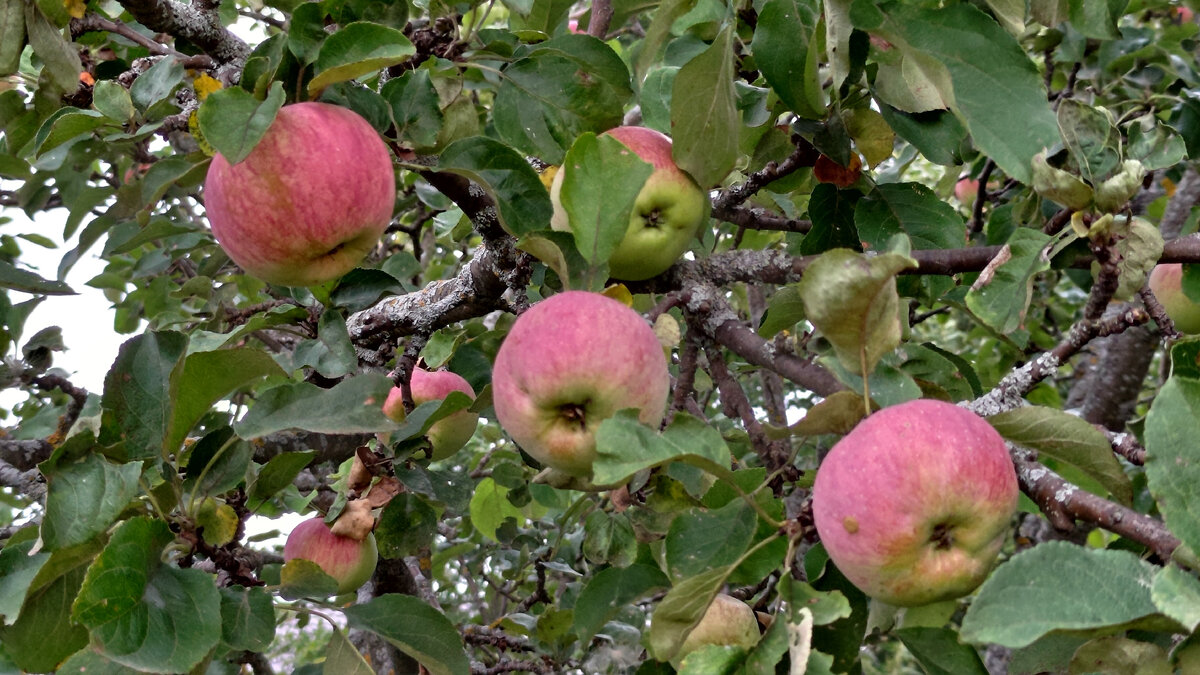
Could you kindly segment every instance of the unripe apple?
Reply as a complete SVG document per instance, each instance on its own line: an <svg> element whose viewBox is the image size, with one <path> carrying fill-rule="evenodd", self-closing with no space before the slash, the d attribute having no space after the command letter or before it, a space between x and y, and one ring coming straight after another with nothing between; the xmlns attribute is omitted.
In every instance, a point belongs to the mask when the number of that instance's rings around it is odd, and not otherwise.
<svg viewBox="0 0 1200 675"><path fill-rule="evenodd" d="M295 559L305 559L317 564L323 571L338 582L337 594L354 591L363 585L373 574L378 560L377 544L373 534L369 533L361 540L334 534L320 516L302 522L293 529L286 541L283 555L285 562Z"/></svg>
<svg viewBox="0 0 1200 675"><path fill-rule="evenodd" d="M749 649L755 646L761 637L756 616L752 608L744 602L725 594L717 594L700 621L687 636L672 661L677 668L686 656L700 648L708 645L733 646Z"/></svg>
<svg viewBox="0 0 1200 675"><path fill-rule="evenodd" d="M916 400L883 409L867 417L833 447L818 469L813 490L813 512L817 531L832 561L845 576L868 595L893 605L913 606L960 597L974 590L989 573L1008 534L1019 496L1015 471L1003 439L987 422L969 410L941 401Z"/></svg>
<svg viewBox="0 0 1200 675"><path fill-rule="evenodd" d="M207 175L204 192L205 206L214 236L230 258L250 274L270 283L289 286L312 286L336 279L355 267L376 244L390 222L395 198L395 178L389 151L371 125L351 110L327 103L307 102L283 107L262 139L244 160L233 166L220 154L214 156Z"/></svg>
<svg viewBox="0 0 1200 675"><path fill-rule="evenodd" d="M626 280L644 280L658 275L667 269L687 250L701 225L708 218L709 204L707 194L691 177L676 165L672 157L671 139L658 131L643 127L616 127L604 133L619 141L644 161L653 165L654 169L636 197L625 236L608 261L610 276ZM550 189L554 210L551 223L554 230L570 231L569 219L559 196L566 171L560 170L555 175Z"/></svg>
<svg viewBox="0 0 1200 675"><path fill-rule="evenodd" d="M1171 318L1177 330L1183 333L1200 333L1200 304L1195 303L1185 295L1182 289L1182 264L1159 264L1152 270L1148 281L1149 287Z"/></svg>
<svg viewBox="0 0 1200 675"><path fill-rule="evenodd" d="M648 323L635 311L613 299L595 293L568 291L538 302L518 317L496 355L492 379L494 407L499 424L527 453L545 465L575 476L589 476L595 456L595 431L600 422L625 407L638 409L641 422L657 426L665 411L670 379L662 347Z"/></svg>
<svg viewBox="0 0 1200 675"><path fill-rule="evenodd" d="M426 434L432 446L431 459L438 460L449 457L462 448L475 432L479 418L478 414L463 409L455 412L431 425ZM455 391L462 392L475 399L475 392L468 382L457 374L450 371L428 371L421 368L415 368L410 380L410 387L413 403L418 406L425 402L442 400ZM398 422L403 422L406 416L400 387L393 387L382 408L386 416Z"/></svg>

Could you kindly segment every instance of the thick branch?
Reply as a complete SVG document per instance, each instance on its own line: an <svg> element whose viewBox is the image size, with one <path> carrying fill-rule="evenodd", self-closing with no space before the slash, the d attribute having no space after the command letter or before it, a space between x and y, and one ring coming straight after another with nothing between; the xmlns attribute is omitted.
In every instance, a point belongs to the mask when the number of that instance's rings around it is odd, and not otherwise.
<svg viewBox="0 0 1200 675"><path fill-rule="evenodd" d="M614 11L611 0L593 0L591 8L589 23L587 29L588 35L603 40L607 34L609 30Z"/></svg>
<svg viewBox="0 0 1200 675"><path fill-rule="evenodd" d="M1054 472L1022 453L1018 452L1014 458L1021 489L1043 510L1058 529L1070 528L1075 520L1095 523L1104 529L1147 546L1163 560L1168 560L1180 543L1167 529L1161 521L1090 493L1070 483Z"/></svg>
<svg viewBox="0 0 1200 675"><path fill-rule="evenodd" d="M174 0L121 0L122 6L134 16L138 22L157 33L167 33L176 37L185 39L194 44L218 61L238 71L250 51L246 43L222 26L215 9L203 10L194 5L183 4Z"/></svg>
<svg viewBox="0 0 1200 675"><path fill-rule="evenodd" d="M150 54L175 57L187 68L198 69L206 69L214 67L216 63L211 56L204 55L190 56L149 38L119 21L111 20L101 15L92 13L80 18L72 18L69 26L72 38L76 38L88 32L97 31L105 31L119 35L149 50Z"/></svg>

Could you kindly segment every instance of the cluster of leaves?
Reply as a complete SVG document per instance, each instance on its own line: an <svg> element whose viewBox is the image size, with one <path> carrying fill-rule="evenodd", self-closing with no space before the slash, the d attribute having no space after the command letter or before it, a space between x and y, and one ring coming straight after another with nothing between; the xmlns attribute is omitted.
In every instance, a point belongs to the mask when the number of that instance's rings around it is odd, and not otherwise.
<svg viewBox="0 0 1200 675"><path fill-rule="evenodd" d="M1159 258L1200 263L1193 212L1200 183L1188 158L1200 156L1199 43L1190 8L1162 0L1067 1L594 0L239 2L0 0L0 204L39 217L61 213L62 232L0 232L0 379L29 398L11 411L0 458L0 665L34 672L236 672L246 662L259 671L285 613L341 616L314 672L367 673L371 639L435 672L662 672L714 594L729 588L772 619L757 647L701 649L682 663L683 673L878 672L918 664L928 672L985 673L984 656L1010 651L1009 672L1189 672L1200 660L1193 633L1200 624L1200 552L1197 341L1176 343L1165 385L1148 368L1166 318L1142 284ZM551 484L488 417L491 361L519 309L564 288L601 289L645 169L598 134L628 119L673 135L675 161L713 194L713 213L685 260L660 277L612 291L652 317L672 351L673 414L661 430L621 413L600 426L594 486ZM868 600L828 560L813 531L806 493L823 452L868 410L924 396L970 403L1010 441L1025 494L1019 528L1001 563L973 598L895 613ZM237 160L252 150L284 103L322 99L357 111L396 153L399 189L393 226L361 268L319 289L270 287L239 272L207 231L200 187L212 152ZM360 598L326 603L331 581L311 566L288 565L244 536L248 517L341 509L349 460L364 443L373 447L376 473L400 487L377 517L381 570ZM51 312L75 263L95 251L107 267L85 283L111 301L115 331L131 333L98 393L85 393L52 364L66 347L56 329L23 335L31 311ZM423 404L398 425L379 411L389 389L416 358L460 372L481 396ZM486 417L469 446L451 459L430 464L421 438L431 423L469 404ZM569 166L563 189L573 231L553 232L543 165ZM54 274L22 265L23 249L72 241ZM1063 412L1114 396L1127 412L1114 422ZM1142 365L1110 358L1131 334ZM952 198L961 179L979 181L976 197ZM1185 293L1200 300L1200 280L1185 274ZM1085 348L1101 365L1073 369Z"/></svg>

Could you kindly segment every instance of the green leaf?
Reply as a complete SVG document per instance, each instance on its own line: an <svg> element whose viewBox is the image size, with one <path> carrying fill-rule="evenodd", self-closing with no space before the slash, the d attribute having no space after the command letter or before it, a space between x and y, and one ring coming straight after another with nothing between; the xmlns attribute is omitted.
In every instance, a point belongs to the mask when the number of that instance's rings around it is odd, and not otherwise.
<svg viewBox="0 0 1200 675"><path fill-rule="evenodd" d="M415 555L423 548L429 546L437 532L438 514L425 500L409 492L404 492L393 497L380 514L375 532L379 553L383 558L399 558L404 556Z"/></svg>
<svg viewBox="0 0 1200 675"><path fill-rule="evenodd" d="M597 459L593 465L593 481L599 485L617 484L638 471L676 460L687 461L719 475L727 473L730 460L729 449L718 430L689 415L677 414L672 422L661 434L639 422L636 410L623 410L600 423L596 436Z"/></svg>
<svg viewBox="0 0 1200 675"><path fill-rule="evenodd" d="M878 185L860 200L855 207L854 220L858 233L866 248L877 251L887 250L889 242L897 234L906 234L915 250L961 248L967 240L966 228L962 217L956 210L927 187L917 183L893 183Z"/></svg>
<svg viewBox="0 0 1200 675"><path fill-rule="evenodd" d="M1121 159L1120 152L1121 136L1107 111L1093 107L1074 99L1066 99L1060 103L1057 113L1057 123L1060 129L1062 138L1072 158L1079 167L1081 175L1095 186L1119 165Z"/></svg>
<svg viewBox="0 0 1200 675"><path fill-rule="evenodd" d="M633 601L650 593L669 586L669 580L657 567L643 564L635 564L625 568L608 568L600 571L591 578L581 592L575 604L574 623L573 631L581 644L588 644L594 635L610 620Z"/></svg>
<svg viewBox="0 0 1200 675"><path fill-rule="evenodd" d="M434 675L467 675L471 670L459 632L446 616L416 597L396 594L389 594L375 598L364 604L352 605L344 610L350 626L375 633L416 660Z"/></svg>
<svg viewBox="0 0 1200 675"><path fill-rule="evenodd" d="M818 69L820 59L816 49L819 39L814 39L821 13L821 3L810 0L768 0L760 10L751 47L756 62L767 82L791 110L804 117L816 119L823 116L825 106L822 97Z"/></svg>
<svg viewBox="0 0 1200 675"><path fill-rule="evenodd" d="M135 111L129 90L113 80L98 80L95 85L93 93L93 105L95 109L111 120L122 124L132 120Z"/></svg>
<svg viewBox="0 0 1200 675"><path fill-rule="evenodd" d="M124 455L129 459L143 459L160 456L165 450L164 443L173 414L173 403L170 384L173 372L181 364L187 343L187 336L174 332L148 332L124 342L114 363L106 376L102 404L102 423L99 441L104 445L124 442Z"/></svg>
<svg viewBox="0 0 1200 675"><path fill-rule="evenodd" d="M733 168L738 154L737 144L739 119L736 106L736 94L733 82L735 69L732 55L733 29L729 26L719 34L710 47L683 65L675 77L672 92L671 119L673 142L672 154L677 165L692 176L704 190L719 184Z"/></svg>
<svg viewBox="0 0 1200 675"><path fill-rule="evenodd" d="M757 528L757 515L752 507L742 499L736 499L721 508L709 511L694 509L677 516L672 523L665 542L665 554L668 571L673 579L685 579L712 568L732 565L744 554L752 541Z"/></svg>
<svg viewBox="0 0 1200 675"><path fill-rule="evenodd" d="M1054 239L1038 230L1027 228L1018 228L997 256L980 275L966 295L966 306L983 322L1000 333L1009 334L1023 327L1026 313L1032 298L1032 290L1035 275L1050 268L1048 247Z"/></svg>
<svg viewBox="0 0 1200 675"><path fill-rule="evenodd" d="M43 63L43 69L55 86L64 92L73 92L79 87L79 76L83 69L78 52L55 25L49 20L37 3L25 3L24 16L25 28L30 46Z"/></svg>
<svg viewBox="0 0 1200 675"><path fill-rule="evenodd" d="M530 232L548 229L553 209L548 192L537 173L520 154L502 143L493 139L479 136L455 141L440 154L438 170L465 176L478 184L491 196L498 206L498 216L503 227L518 237Z"/></svg>
<svg viewBox="0 0 1200 675"><path fill-rule="evenodd" d="M221 616L222 642L230 649L260 652L265 651L275 637L276 619L272 596L260 587L244 588L235 586L220 588L221 600L220 610Z"/></svg>
<svg viewBox="0 0 1200 675"><path fill-rule="evenodd" d="M492 111L494 126L501 139L522 152L536 156L551 164L561 164L566 151L578 136L585 132L599 133L621 123L625 103L632 97L628 69L618 55L605 43L587 35L566 34L535 45L505 68Z"/></svg>
<svg viewBox="0 0 1200 675"><path fill-rule="evenodd" d="M1050 165L1046 160L1045 151L1035 155L1032 165L1033 177L1031 186L1037 194L1064 206L1073 211L1084 211L1092 205L1095 194L1092 187L1079 178L1068 172Z"/></svg>
<svg viewBox="0 0 1200 675"><path fill-rule="evenodd" d="M1125 149L1126 157L1140 161L1147 171L1152 171L1172 167L1187 157L1187 147L1182 137L1175 130L1159 121L1150 113L1132 121L1128 128L1128 143Z"/></svg>
<svg viewBox="0 0 1200 675"><path fill-rule="evenodd" d="M32 272L18 268L8 261L0 260L0 287L33 294L50 295L73 295L77 293L63 282L54 280L47 280Z"/></svg>
<svg viewBox="0 0 1200 675"><path fill-rule="evenodd" d="M480 481L470 501L469 510L471 521L476 530L492 541L497 541L496 532L506 519L513 518L520 526L524 521L524 515L507 497L509 490L495 482L490 476Z"/></svg>
<svg viewBox="0 0 1200 675"><path fill-rule="evenodd" d="M632 525L626 514L614 514L598 510L590 513L584 524L584 537L581 549L586 559L596 565L610 565L617 568L625 568L632 564L636 558L638 547Z"/></svg>
<svg viewBox="0 0 1200 675"><path fill-rule="evenodd" d="M1192 574L1170 564L1156 573L1151 589L1151 596L1154 603L1162 613L1181 624L1190 632L1194 632L1197 626L1200 626L1200 582Z"/></svg>
<svg viewBox="0 0 1200 675"><path fill-rule="evenodd" d="M383 86L381 93L390 105L398 139L420 147L435 145L442 127L443 117L438 95L430 78L429 71L423 68L406 72L399 77L391 79Z"/></svg>
<svg viewBox="0 0 1200 675"><path fill-rule="evenodd" d="M261 101L252 94L238 87L224 88L209 95L197 110L197 122L205 140L231 164L237 164L247 157L269 129L284 102L285 94L282 83L274 82L265 100Z"/></svg>
<svg viewBox="0 0 1200 675"><path fill-rule="evenodd" d="M654 170L652 165L643 161L618 140L609 136L596 136L585 132L571 147L560 170L564 172L560 197L571 230L575 237L576 247L587 261L594 264L606 262L624 238L630 224L630 216L639 193Z"/></svg>
<svg viewBox="0 0 1200 675"><path fill-rule="evenodd" d="M837 248L861 250L862 242L855 225L855 210L861 195L855 190L840 190L832 184L819 184L813 189L808 206L808 214L813 224L811 229L800 242L800 254L805 255L815 255Z"/></svg>
<svg viewBox="0 0 1200 675"><path fill-rule="evenodd" d="M140 675L140 671L115 662L90 648L86 648L76 652L55 671L59 675Z"/></svg>
<svg viewBox="0 0 1200 675"><path fill-rule="evenodd" d="M920 113L911 113L902 111L884 103L880 108L881 115L897 135L918 149L925 158L934 163L948 166L962 163L961 153L967 137L967 130L955 115L945 110L936 110Z"/></svg>
<svg viewBox="0 0 1200 675"><path fill-rule="evenodd" d="M301 65L308 65L317 59L321 46L329 35L325 30L325 21L328 15L323 2L305 2L297 6L292 12L287 31L287 47Z"/></svg>
<svg viewBox="0 0 1200 675"><path fill-rule="evenodd" d="M72 618L89 629L93 645L104 655L117 662L140 670L175 672L188 671L205 657L221 638L220 596L211 575L195 569L181 569L161 562L163 548L175 538L165 522L138 516L123 523L114 533L111 540L88 570L82 587L73 607Z"/></svg>
<svg viewBox="0 0 1200 675"><path fill-rule="evenodd" d="M3 619L2 625L10 625L17 619L31 584L37 574L50 556L49 552L39 552L30 556L34 541L25 541L17 544L10 543L0 551L0 615Z"/></svg>
<svg viewBox="0 0 1200 675"><path fill-rule="evenodd" d="M75 462L61 462L52 467L46 461L44 471L48 484L46 513L42 523L41 536L46 549L52 551L83 543L108 529L130 502L140 491L138 480L142 472L141 461L115 465L97 454L89 454Z"/></svg>
<svg viewBox="0 0 1200 675"><path fill-rule="evenodd" d="M382 406L392 386L392 381L380 373L369 373L345 379L331 389L322 389L314 384L303 382L284 385L262 392L252 408L234 427L239 436L248 440L286 429L296 429L335 434L366 433L395 430L396 424L383 415Z"/></svg>
<svg viewBox="0 0 1200 675"><path fill-rule="evenodd" d="M788 285L780 288L771 296L767 310L757 331L760 336L765 338L773 336L784 330L790 330L805 317L804 307L800 293L797 287L793 285Z"/></svg>
<svg viewBox="0 0 1200 675"><path fill-rule="evenodd" d="M0 77L10 75L16 72L19 66L26 36L24 3L20 0L0 0Z"/></svg>
<svg viewBox="0 0 1200 675"><path fill-rule="evenodd" d="M307 559L296 558L286 562L280 572L280 595L286 599L317 598L325 598L333 595L337 592L338 584L337 580L325 573L319 565Z"/></svg>
<svg viewBox="0 0 1200 675"><path fill-rule="evenodd" d="M896 635L919 662L927 675L988 675L987 670L975 649L958 641L956 632L949 628L916 627L897 630Z"/></svg>
<svg viewBox="0 0 1200 675"><path fill-rule="evenodd" d="M1171 675L1176 672L1187 672L1187 668L1177 671L1172 667L1165 650L1162 646L1120 636L1107 636L1090 641L1077 649L1071 660L1068 673L1112 673L1116 674L1131 673L1135 675Z"/></svg>
<svg viewBox="0 0 1200 675"><path fill-rule="evenodd" d="M902 329L899 313L899 301L894 276L902 270L916 266L915 260L899 254L887 253L868 258L858 253L844 249L835 249L825 253L807 266L799 288L805 306L807 319L822 332L833 345L839 360L847 370L864 375L870 374L882 356L892 351L900 342Z"/></svg>
<svg viewBox="0 0 1200 675"><path fill-rule="evenodd" d="M971 5L961 4L935 9L923 9L906 5L890 5L886 13L859 1L852 7L851 16L857 28L880 34L903 49L907 59L924 53L945 66L952 84L954 109L963 118L977 146L1007 174L1026 184L1031 180L1030 162L1035 154L1059 142L1059 133L1039 72L1017 40L991 18Z"/></svg>
<svg viewBox="0 0 1200 675"><path fill-rule="evenodd" d="M192 446L185 472L188 487L196 494L202 496L222 494L235 487L244 480L251 461L251 450L249 444L234 437L233 430L229 427L220 427L207 434Z"/></svg>
<svg viewBox="0 0 1200 675"><path fill-rule="evenodd" d="M415 47L401 31L381 25L367 22L353 22L329 36L322 44L315 65L315 75L306 88L310 96L315 97L323 89L333 83L351 80L386 67L402 63L416 52Z"/></svg>
<svg viewBox="0 0 1200 675"><path fill-rule="evenodd" d="M88 644L88 632L71 621L70 608L84 578L85 566L79 565L56 577L47 584L31 591L16 622L10 626L0 626L0 640L6 656L23 671L40 673L54 671L63 660Z"/></svg>
<svg viewBox="0 0 1200 675"><path fill-rule="evenodd" d="M291 370L297 370L304 367L311 367L318 372L328 378L337 378L357 372L358 358L350 339L345 320L340 311L333 309L326 309L321 315L318 322L316 339L302 342L293 350Z"/></svg>
<svg viewBox="0 0 1200 675"><path fill-rule="evenodd" d="M708 570L678 583L667 594L655 609L651 618L648 646L651 654L656 660L667 661L674 657L686 636L699 621L724 583L733 567L722 567Z"/></svg>
<svg viewBox="0 0 1200 675"><path fill-rule="evenodd" d="M1145 432L1145 444L1147 451L1145 470L1150 490L1170 531L1192 550L1200 551L1200 499L1196 493L1200 484L1200 446L1195 442L1200 436L1200 380L1173 376L1160 388L1146 417Z"/></svg>
<svg viewBox="0 0 1200 675"><path fill-rule="evenodd" d="M140 110L144 112L155 104L169 96L182 81L185 74L185 70L181 62L172 56L161 59L148 70L137 77L131 86L129 92L133 104Z"/></svg>
<svg viewBox="0 0 1200 675"><path fill-rule="evenodd" d="M375 670L371 668L357 648L353 645L343 631L335 628L326 649L324 667L323 672L332 674L345 675L375 675Z"/></svg>
<svg viewBox="0 0 1200 675"><path fill-rule="evenodd" d="M99 112L66 107L57 111L46 120L35 136L36 155L39 157L58 147L81 137L90 135L96 129L109 124L109 120Z"/></svg>
<svg viewBox="0 0 1200 675"><path fill-rule="evenodd" d="M1106 436L1086 420L1057 409L1029 405L992 416L986 419L1005 439L1037 451L1041 454L1075 466L1101 484L1120 502L1127 505L1132 501L1133 492L1131 483L1114 454Z"/></svg>
<svg viewBox="0 0 1200 675"><path fill-rule="evenodd" d="M184 360L182 368L173 370L170 385L170 397L175 403L164 444L166 450L172 452L178 449L188 433L213 404L245 386L269 375L285 375L268 353L257 349L241 347L189 354Z"/></svg>
<svg viewBox="0 0 1200 675"><path fill-rule="evenodd" d="M1153 615L1158 612L1150 597L1155 568L1128 551L1089 549L1065 542L1050 541L1018 554L997 568L980 588L961 624L962 639L971 643L994 643L1011 648L1024 647L1051 631L1111 628Z"/></svg>
<svg viewBox="0 0 1200 675"><path fill-rule="evenodd" d="M805 607L811 612L814 625L819 626L828 625L851 616L852 610L849 600L839 590L820 591L805 583L789 578L785 583L781 579L780 596L788 599L791 618L797 618L798 610Z"/></svg>
<svg viewBox="0 0 1200 675"><path fill-rule="evenodd" d="M1103 40L1119 39L1121 35L1117 25L1119 19L1124 13L1129 0L1068 0L1070 22L1073 26L1087 37Z"/></svg>
<svg viewBox="0 0 1200 675"><path fill-rule="evenodd" d="M279 454L271 458L262 468L255 479L249 483L247 491L248 495L247 505L251 510L255 510L264 502L293 483L296 477L312 460L316 454L315 450L304 452L288 452Z"/></svg>

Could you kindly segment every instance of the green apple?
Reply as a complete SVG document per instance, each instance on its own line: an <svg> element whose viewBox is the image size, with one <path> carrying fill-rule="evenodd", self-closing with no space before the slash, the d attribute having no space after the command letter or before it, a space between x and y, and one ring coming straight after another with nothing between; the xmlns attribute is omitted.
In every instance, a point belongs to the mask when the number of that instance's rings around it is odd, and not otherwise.
<svg viewBox="0 0 1200 675"><path fill-rule="evenodd" d="M390 152L372 126L356 113L330 103L306 102L283 107L261 140L243 161L231 165L220 153L213 157L204 187L205 209L215 238L231 259L251 275L273 284L289 286L314 286L339 278L360 263L378 242L390 222L396 193L394 172Z"/></svg>
<svg viewBox="0 0 1200 675"><path fill-rule="evenodd" d="M440 460L451 456L460 450L474 434L479 418L478 414L465 410L459 410L432 424L426 434L432 446L431 459ZM418 405L430 401L441 401L454 391L462 392L475 399L475 392L468 382L459 375L450 371L429 371L416 367L409 382L414 405ZM406 418L401 389L395 386L390 392L383 406L384 415L400 423Z"/></svg>
<svg viewBox="0 0 1200 675"><path fill-rule="evenodd" d="M691 653L702 647L710 645L741 647L747 649L754 647L761 637L756 616L752 608L744 602L725 594L717 594L699 622L688 634L671 662L678 668L684 659Z"/></svg>
<svg viewBox="0 0 1200 675"><path fill-rule="evenodd" d="M641 422L657 426L665 413L670 379L663 350L652 328L637 312L617 301L597 293L568 291L538 302L518 317L495 356L492 379L493 401L498 423L528 454L546 466L574 476L589 477L596 454L595 430L601 422L623 408L637 408Z"/></svg>
<svg viewBox="0 0 1200 675"><path fill-rule="evenodd" d="M847 578L868 595L896 606L914 606L960 597L974 590L988 575L1008 534L1019 496L1017 477L1004 440L986 421L965 408L941 401L917 400L879 410L862 421L833 447L818 468L812 499L816 529L832 561Z"/></svg>
<svg viewBox="0 0 1200 675"><path fill-rule="evenodd" d="M1195 303L1184 294L1181 286L1183 270L1181 264L1159 264L1151 272L1148 283L1151 290L1169 315L1178 331L1191 334L1200 333L1200 304Z"/></svg>
<svg viewBox="0 0 1200 675"><path fill-rule="evenodd" d="M609 273L614 278L633 281L651 278L664 272L689 248L700 227L707 219L710 205L707 194L690 176L676 165L672 157L671 139L658 131L642 127L618 127L605 132L626 146L640 158L655 168L636 197L625 236L609 260ZM571 231L568 217L560 199L561 188L565 172L559 169L554 176L550 189L554 209L551 224L554 230Z"/></svg>

